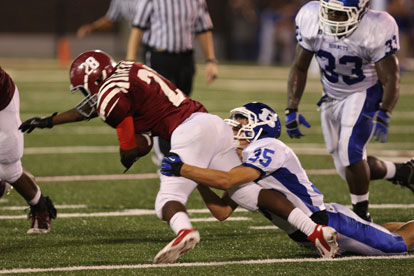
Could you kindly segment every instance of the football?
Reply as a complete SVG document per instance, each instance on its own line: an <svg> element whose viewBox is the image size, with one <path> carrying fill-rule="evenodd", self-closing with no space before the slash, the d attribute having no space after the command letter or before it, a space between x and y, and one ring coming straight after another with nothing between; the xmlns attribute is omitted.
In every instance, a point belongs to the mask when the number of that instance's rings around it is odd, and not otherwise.
<svg viewBox="0 0 414 276"><path fill-rule="evenodd" d="M151 134L147 133L140 133L136 134L136 142L139 154L139 156L143 156L149 153L151 150L153 146L153 140Z"/></svg>

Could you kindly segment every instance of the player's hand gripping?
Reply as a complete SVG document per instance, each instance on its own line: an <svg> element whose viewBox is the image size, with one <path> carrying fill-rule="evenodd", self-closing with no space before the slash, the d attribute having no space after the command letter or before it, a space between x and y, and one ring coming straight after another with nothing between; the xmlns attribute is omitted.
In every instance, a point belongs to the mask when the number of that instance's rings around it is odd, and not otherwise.
<svg viewBox="0 0 414 276"><path fill-rule="evenodd" d="M123 173L126 173L133 164L140 158L138 154L138 148L134 148L130 150L124 150L120 149L121 162L126 169L125 169Z"/></svg>
<svg viewBox="0 0 414 276"><path fill-rule="evenodd" d="M306 120L303 115L297 112L297 109L286 109L285 114L286 114L285 123L287 132L290 138L299 138L305 135L300 132L299 127L300 124L304 125L306 128L310 128L311 126Z"/></svg>
<svg viewBox="0 0 414 276"><path fill-rule="evenodd" d="M389 121L389 112L383 109L378 109L380 110L376 111L372 119L373 121L373 137L374 135L376 141L378 141L382 143L384 143L387 141L387 137Z"/></svg>
<svg viewBox="0 0 414 276"><path fill-rule="evenodd" d="M171 152L166 156L164 157L161 164L161 168L160 170L161 174L168 176L181 176L181 169L184 163L182 161L179 155L175 153Z"/></svg>
<svg viewBox="0 0 414 276"><path fill-rule="evenodd" d="M53 126L53 117L57 115L57 111L50 116L42 118L38 117L34 117L29 119L22 123L19 127L19 129L23 132L31 133L35 128L52 128Z"/></svg>

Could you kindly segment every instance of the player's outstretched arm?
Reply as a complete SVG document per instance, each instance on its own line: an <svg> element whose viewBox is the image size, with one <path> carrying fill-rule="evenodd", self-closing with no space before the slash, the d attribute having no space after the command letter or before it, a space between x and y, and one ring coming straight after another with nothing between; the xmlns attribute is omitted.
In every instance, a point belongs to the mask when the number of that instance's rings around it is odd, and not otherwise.
<svg viewBox="0 0 414 276"><path fill-rule="evenodd" d="M34 129L39 128L43 129L44 128L51 128L56 125L65 123L81 121L87 119L79 113L76 109L72 109L65 112L59 114L56 112L50 116L46 117L34 117L27 120L20 125L19 128L22 132L31 133Z"/></svg>
<svg viewBox="0 0 414 276"><path fill-rule="evenodd" d="M198 185L197 188L205 203L208 208L217 220L222 221L228 218L238 206L234 201L232 201L230 197L226 191L221 198L213 191L210 188L203 185Z"/></svg>
<svg viewBox="0 0 414 276"><path fill-rule="evenodd" d="M289 74L287 88L288 99L287 103L285 124L286 126L287 132L290 138L299 138L304 135L299 131L299 125L301 124L308 128L311 126L306 120L302 114L298 113L298 108L301 98L303 94L307 79L307 74L309 66L313 57L314 53L304 49L298 43L295 54L295 58Z"/></svg>
<svg viewBox="0 0 414 276"><path fill-rule="evenodd" d="M250 167L246 167L241 165L234 168L228 172L217 170L198 167L183 163L179 155L171 152L163 160L161 166L161 173L168 176L182 176L202 184L212 187L225 190L241 184L247 183L255 180L260 177L260 171Z"/></svg>

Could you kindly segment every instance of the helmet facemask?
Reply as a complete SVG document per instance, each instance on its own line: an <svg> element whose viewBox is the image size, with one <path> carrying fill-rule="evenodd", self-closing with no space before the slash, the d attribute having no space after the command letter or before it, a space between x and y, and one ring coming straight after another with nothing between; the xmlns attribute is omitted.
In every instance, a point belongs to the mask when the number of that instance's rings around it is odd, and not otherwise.
<svg viewBox="0 0 414 276"><path fill-rule="evenodd" d="M320 27L325 34L338 37L350 35L357 27L363 16L366 12L369 4L369 0L362 0L358 1L358 7L345 5L347 1L331 0L320 0L319 19ZM340 18L340 21L337 19L332 18L335 17Z"/></svg>

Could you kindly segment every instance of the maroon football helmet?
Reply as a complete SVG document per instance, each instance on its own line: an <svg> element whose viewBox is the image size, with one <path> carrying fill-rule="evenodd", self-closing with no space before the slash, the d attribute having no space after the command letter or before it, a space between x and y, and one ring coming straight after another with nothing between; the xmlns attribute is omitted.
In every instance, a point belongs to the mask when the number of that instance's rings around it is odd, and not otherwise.
<svg viewBox="0 0 414 276"><path fill-rule="evenodd" d="M116 66L116 62L109 55L102 51L98 50L84 52L78 56L73 62L70 68L70 89L72 93L79 91L82 93L85 98L75 107L81 114L87 118L91 118L95 111L99 89L105 79L112 74Z"/></svg>

